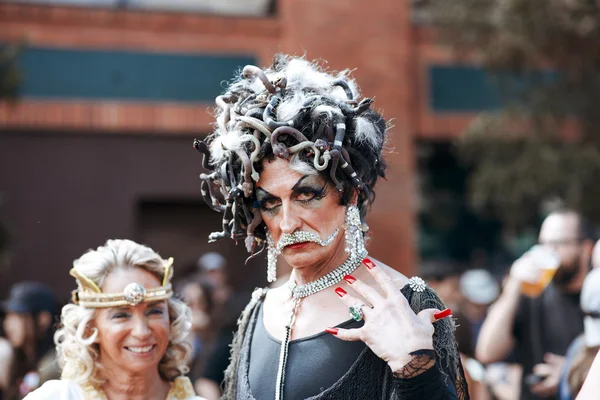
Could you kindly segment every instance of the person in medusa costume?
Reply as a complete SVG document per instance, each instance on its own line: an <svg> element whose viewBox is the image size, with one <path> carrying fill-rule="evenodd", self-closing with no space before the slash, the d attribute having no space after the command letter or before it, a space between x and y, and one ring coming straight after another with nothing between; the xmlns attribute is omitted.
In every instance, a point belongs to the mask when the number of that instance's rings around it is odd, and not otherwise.
<svg viewBox="0 0 600 400"><path fill-rule="evenodd" d="M289 282L274 289L257 289L239 320L238 329L232 345L231 362L226 372L223 399L426 399L469 398L454 335L454 323L438 296L418 277L409 279L382 263L366 256L364 216L375 197L373 189L378 178L383 177L386 167L382 154L386 138L386 121L371 108L370 98L359 99L359 90L347 71L333 74L302 58L279 55L268 70L246 65L241 74L217 100L215 131L203 141L195 140L194 147L203 154L202 196L213 209L223 213L222 231L210 234L209 241L227 238L243 241L252 256L267 248L268 280L275 281L277 258L280 254L293 269Z"/></svg>

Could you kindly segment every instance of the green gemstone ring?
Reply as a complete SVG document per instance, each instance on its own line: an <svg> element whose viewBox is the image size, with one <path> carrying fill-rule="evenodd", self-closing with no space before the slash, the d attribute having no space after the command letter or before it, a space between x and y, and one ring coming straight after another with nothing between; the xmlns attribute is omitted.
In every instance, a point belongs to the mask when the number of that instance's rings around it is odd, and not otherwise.
<svg viewBox="0 0 600 400"><path fill-rule="evenodd" d="M359 321L363 320L364 316L362 309L365 305L364 303L357 303L356 305L349 307L349 312L351 316L354 320Z"/></svg>

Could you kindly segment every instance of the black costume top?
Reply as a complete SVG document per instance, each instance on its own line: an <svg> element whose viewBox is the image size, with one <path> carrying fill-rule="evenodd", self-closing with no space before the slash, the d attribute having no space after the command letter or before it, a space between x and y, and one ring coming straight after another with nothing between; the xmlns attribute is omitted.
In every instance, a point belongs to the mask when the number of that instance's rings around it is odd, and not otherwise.
<svg viewBox="0 0 600 400"><path fill-rule="evenodd" d="M351 368L366 346L362 341L345 342L324 331L304 338L290 341L289 347L283 398L287 400L298 400L305 399L318 394L334 384ZM251 391L254 397L258 399L274 399L281 344L281 341L274 338L266 331L263 320L263 302L258 305L258 314L251 340L248 379ZM361 327L364 323L352 319L336 326L348 329Z"/></svg>
<svg viewBox="0 0 600 400"><path fill-rule="evenodd" d="M389 366L361 342L344 342L331 336L331 339L340 342L329 348L332 343L322 333L291 342L286 374L285 399L338 400L354 399L359 400L387 399L404 400L428 399L432 400L453 399L469 399L468 392L453 334L453 321L446 319L435 323L434 346L437 356L435 366L413 378L403 379L394 377ZM272 347L266 341L275 339L263 336L268 334L262 325L262 305L266 290L259 289L242 315L237 333L232 346L232 362L226 373L226 382L223 399L240 400L258 400L274 398L275 381L277 373L280 346L276 342ZM423 293L416 293L406 286L401 290L413 308L444 308L436 294L428 288ZM324 354L339 354L342 350L352 355L353 360L346 358L336 366L322 359ZM298 352L299 344L310 351ZM264 378L259 378L257 371L262 371ZM336 369L326 372L327 367Z"/></svg>

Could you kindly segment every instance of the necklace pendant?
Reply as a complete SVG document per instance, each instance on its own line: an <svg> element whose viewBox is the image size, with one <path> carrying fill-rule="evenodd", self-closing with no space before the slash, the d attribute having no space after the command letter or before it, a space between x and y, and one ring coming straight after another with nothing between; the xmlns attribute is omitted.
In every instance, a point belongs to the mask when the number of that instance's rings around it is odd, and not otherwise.
<svg viewBox="0 0 600 400"><path fill-rule="evenodd" d="M291 298L295 298L296 296L295 290L298 285L297 284L293 278L292 276L288 284L288 289L290 299Z"/></svg>

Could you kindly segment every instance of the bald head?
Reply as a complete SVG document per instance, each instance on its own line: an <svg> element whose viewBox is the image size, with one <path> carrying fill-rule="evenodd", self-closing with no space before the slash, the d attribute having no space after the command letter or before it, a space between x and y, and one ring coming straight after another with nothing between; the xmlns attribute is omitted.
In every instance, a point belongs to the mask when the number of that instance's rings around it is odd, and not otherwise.
<svg viewBox="0 0 600 400"><path fill-rule="evenodd" d="M560 212L555 212L549 215L544 221L541 227L539 237L540 243L552 246L576 242L584 238L582 236L583 231L582 226L582 220L579 214L573 211L564 211Z"/></svg>

